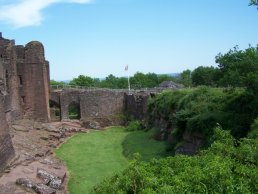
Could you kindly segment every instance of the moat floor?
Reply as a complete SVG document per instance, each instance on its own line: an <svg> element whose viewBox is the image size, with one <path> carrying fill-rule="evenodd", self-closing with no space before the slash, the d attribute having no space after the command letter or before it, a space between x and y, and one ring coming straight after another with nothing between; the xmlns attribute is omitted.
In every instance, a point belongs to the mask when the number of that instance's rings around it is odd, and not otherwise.
<svg viewBox="0 0 258 194"><path fill-rule="evenodd" d="M137 131L131 132L127 131L122 127L111 127L104 130L98 131L93 130L86 134L77 134L68 140L57 149L56 153L59 158L65 161L69 170L70 179L69 180L68 188L71 194L81 194L79 193L87 194L104 179L122 171L128 167L129 162L133 157L134 153L138 153L142 156L141 159L147 161L156 158L164 157L166 154L166 143L163 141L157 141L153 139L151 131L147 132L141 131Z"/></svg>

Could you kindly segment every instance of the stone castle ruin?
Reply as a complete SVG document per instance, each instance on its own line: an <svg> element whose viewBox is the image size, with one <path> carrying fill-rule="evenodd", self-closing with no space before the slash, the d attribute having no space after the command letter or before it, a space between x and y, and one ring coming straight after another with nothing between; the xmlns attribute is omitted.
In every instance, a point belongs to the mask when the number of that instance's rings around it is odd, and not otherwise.
<svg viewBox="0 0 258 194"><path fill-rule="evenodd" d="M9 40L2 37L2 33L0 31L0 172L14 155L14 151L9 133L8 122L23 118L27 118L34 119L38 121L47 122L50 120L49 105L48 107L49 99L49 63L45 60L44 53L44 47L40 42L32 41L24 46L16 45L14 40Z"/></svg>
<svg viewBox="0 0 258 194"><path fill-rule="evenodd" d="M0 174L8 163L15 155L9 128L16 121L22 119L28 119L39 122L44 123L52 121L69 121L69 110L71 106L77 107L78 113L76 119L80 120L80 125L87 129L90 128L98 129L112 125L121 125L126 114L141 120L145 118L147 110L147 101L149 97L155 95L156 92L160 92L162 88L146 91L137 92L133 91L129 94L127 90L96 89L64 89L51 91L50 87L49 62L45 60L43 44L37 41L30 42L24 46L16 45L14 40L9 40L2 37L2 33L0 33Z"/></svg>
<svg viewBox="0 0 258 194"><path fill-rule="evenodd" d="M14 156L14 150L8 126L17 120L22 119L29 119L40 122L48 122L56 120L56 110L59 109L59 121L65 121L69 120L69 109L70 105L76 105L78 108L78 118L84 127L96 129L111 125L121 124L121 118L126 107L126 101L130 106L134 103L138 113L142 106L138 106L139 102L132 97L128 98L127 91L123 90L96 89L92 90L64 89L60 90L50 91L49 62L45 60L43 45L37 41L30 42L24 46L16 45L14 40L9 40L2 37L2 33L0 33L0 121L0 174L7 164ZM133 110L129 109L133 114Z"/></svg>

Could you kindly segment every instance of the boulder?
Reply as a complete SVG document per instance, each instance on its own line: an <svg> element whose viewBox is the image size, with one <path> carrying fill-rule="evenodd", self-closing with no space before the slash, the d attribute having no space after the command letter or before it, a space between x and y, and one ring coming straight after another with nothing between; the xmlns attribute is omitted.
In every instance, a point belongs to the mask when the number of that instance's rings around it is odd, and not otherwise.
<svg viewBox="0 0 258 194"><path fill-rule="evenodd" d="M47 172L46 170L42 169L38 168L40 169L37 169L37 176L42 179L43 179L46 184L47 184L52 188L56 189L60 189L64 179L66 175L65 173L62 177L58 177L60 176L54 174L54 173Z"/></svg>
<svg viewBox="0 0 258 194"><path fill-rule="evenodd" d="M16 184L19 185L20 185L27 188L33 188L35 185L30 179L26 178L20 178L16 180Z"/></svg>
<svg viewBox="0 0 258 194"><path fill-rule="evenodd" d="M56 194L56 190L53 189L44 184L39 184L35 185L33 189L37 192L35 193L42 194Z"/></svg>

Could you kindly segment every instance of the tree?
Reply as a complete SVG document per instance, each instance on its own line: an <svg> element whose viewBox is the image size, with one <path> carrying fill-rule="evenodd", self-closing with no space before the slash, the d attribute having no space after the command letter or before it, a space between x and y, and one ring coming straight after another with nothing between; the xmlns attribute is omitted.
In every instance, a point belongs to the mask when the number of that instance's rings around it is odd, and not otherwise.
<svg viewBox="0 0 258 194"><path fill-rule="evenodd" d="M218 68L215 68L211 66L209 67L200 66L194 70L193 71L191 76L193 85L196 86L202 85L211 86L216 86L219 78L220 77Z"/></svg>
<svg viewBox="0 0 258 194"><path fill-rule="evenodd" d="M189 70L185 70L180 74L179 78L179 82L184 85L184 86L189 87L192 85L191 74L191 70L187 69Z"/></svg>
<svg viewBox="0 0 258 194"><path fill-rule="evenodd" d="M173 77L169 75L165 74L160 74L162 75L158 75L158 84L159 84L165 81L169 81L178 82L178 78L177 77Z"/></svg>
<svg viewBox="0 0 258 194"><path fill-rule="evenodd" d="M116 77L112 74L108 75L105 79L106 80L101 81L101 87L106 88L111 88L113 89L118 88L118 78Z"/></svg>
<svg viewBox="0 0 258 194"><path fill-rule="evenodd" d="M255 47L250 47L243 51L239 50L237 46L232 50L225 54L221 54L221 53L216 56L216 61L219 65L218 66L222 76L219 82L221 86L242 87L247 87L245 88L250 89L256 92L258 91L258 45Z"/></svg>
<svg viewBox="0 0 258 194"><path fill-rule="evenodd" d="M249 6L258 6L258 1L256 0L250 0Z"/></svg>
<svg viewBox="0 0 258 194"><path fill-rule="evenodd" d="M50 80L50 85L65 85L66 83L62 81L60 81Z"/></svg>
<svg viewBox="0 0 258 194"><path fill-rule="evenodd" d="M93 87L94 85L94 80L90 77L82 75L79 75L78 78L75 78L71 81L70 82L71 85L83 86L88 87Z"/></svg>
<svg viewBox="0 0 258 194"><path fill-rule="evenodd" d="M132 78L131 77L131 82L132 88L138 89L143 88L144 88L146 80L146 78L145 74L141 73L142 72L137 72L137 74L136 72Z"/></svg>

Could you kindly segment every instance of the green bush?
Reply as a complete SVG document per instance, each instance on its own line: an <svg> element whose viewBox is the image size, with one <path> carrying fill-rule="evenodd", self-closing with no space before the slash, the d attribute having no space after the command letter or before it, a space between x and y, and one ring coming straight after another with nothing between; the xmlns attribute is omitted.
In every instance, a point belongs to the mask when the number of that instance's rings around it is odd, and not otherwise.
<svg viewBox="0 0 258 194"><path fill-rule="evenodd" d="M254 122L251 126L251 130L248 134L249 139L250 138L255 138L253 139L257 138L256 139L258 138L258 118L256 118Z"/></svg>
<svg viewBox="0 0 258 194"><path fill-rule="evenodd" d="M137 131L142 129L142 126L140 121L136 120L135 121L131 121L126 128L127 131Z"/></svg>
<svg viewBox="0 0 258 194"><path fill-rule="evenodd" d="M250 129L250 126L253 121L258 115L258 110L254 107L258 107L258 102L254 94L239 88L234 88L226 89L220 88L198 87L200 88L186 89L175 91L166 91L149 100L148 105L148 111L149 115L148 122L148 127L157 127L157 123L164 125L168 129L173 129L173 135L179 142L186 130L191 133L198 132L204 135L207 139L213 135L213 128L219 124L226 129L231 129L231 133L237 138L245 137Z"/></svg>

